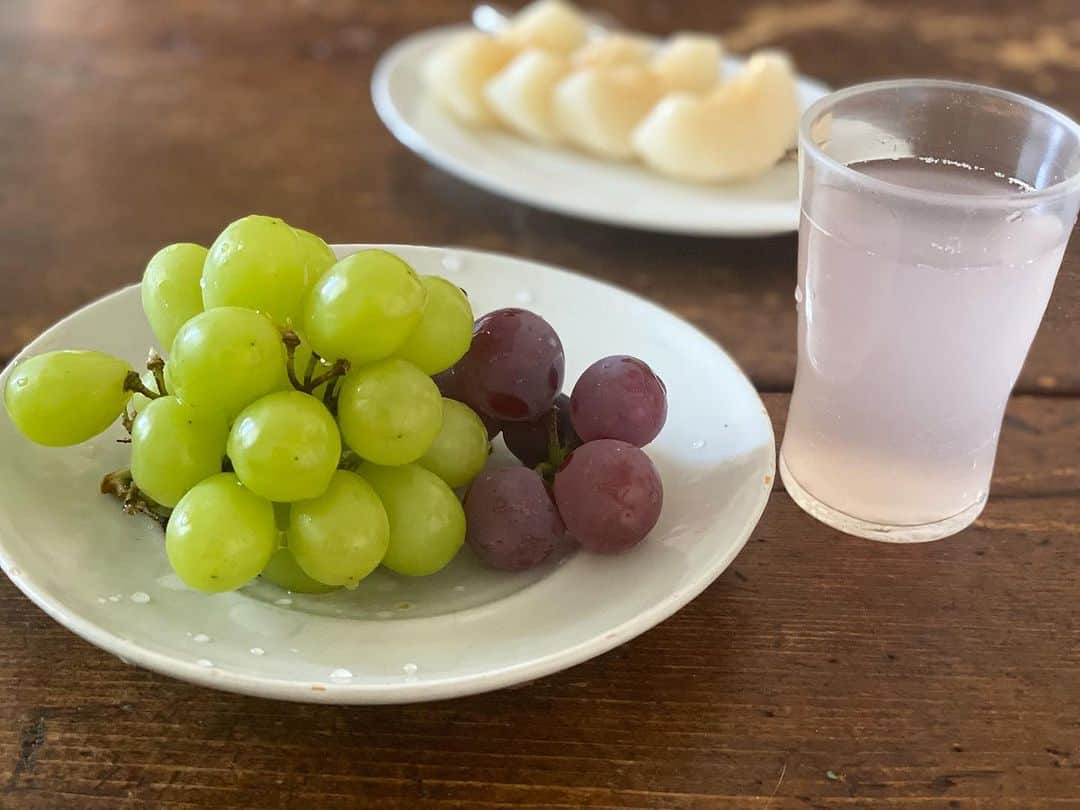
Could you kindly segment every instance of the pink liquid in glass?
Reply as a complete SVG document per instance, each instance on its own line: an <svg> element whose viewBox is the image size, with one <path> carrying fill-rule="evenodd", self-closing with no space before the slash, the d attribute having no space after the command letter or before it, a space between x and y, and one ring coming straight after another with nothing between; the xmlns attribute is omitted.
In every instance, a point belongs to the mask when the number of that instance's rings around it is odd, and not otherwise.
<svg viewBox="0 0 1080 810"><path fill-rule="evenodd" d="M1048 302L1069 233L1058 217L1032 210L1003 213L998 221L976 220L942 206L898 205L894 197L849 186L816 188L812 220L804 208L801 224L797 298L799 309L799 366L782 451L782 461L804 490L834 510L881 524L912 526L944 520L986 499L1004 408ZM869 161L851 166L864 174L919 190L981 195L1018 191L1014 181L969 167L923 159Z"/></svg>

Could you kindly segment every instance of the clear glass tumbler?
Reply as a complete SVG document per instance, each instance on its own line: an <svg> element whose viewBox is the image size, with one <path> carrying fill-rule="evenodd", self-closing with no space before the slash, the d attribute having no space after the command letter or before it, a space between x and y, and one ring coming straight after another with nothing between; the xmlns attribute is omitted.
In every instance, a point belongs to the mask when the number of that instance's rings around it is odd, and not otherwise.
<svg viewBox="0 0 1080 810"><path fill-rule="evenodd" d="M800 125L801 218L796 299L799 311L797 375L780 456L780 470L788 493L810 515L848 534L895 542L934 540L955 533L973 522L985 505L1005 406L1047 305L1080 202L1080 126L1042 103L1008 92L952 81L906 80L861 85L829 95L808 109Z"/></svg>

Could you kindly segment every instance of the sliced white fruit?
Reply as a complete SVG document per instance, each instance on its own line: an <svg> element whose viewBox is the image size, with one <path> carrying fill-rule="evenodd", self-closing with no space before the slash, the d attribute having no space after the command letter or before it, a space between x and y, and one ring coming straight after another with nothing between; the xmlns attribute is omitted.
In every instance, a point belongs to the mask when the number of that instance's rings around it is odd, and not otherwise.
<svg viewBox="0 0 1080 810"><path fill-rule="evenodd" d="M486 126L498 123L486 103L484 88L488 81L505 67L517 52L512 45L481 32L468 31L454 37L430 56L425 66L425 75L428 87L438 101L459 120L474 126Z"/></svg>
<svg viewBox="0 0 1080 810"><path fill-rule="evenodd" d="M562 54L568 54L579 48L586 40L587 24L585 17L573 6L560 0L538 0L515 14L502 34L502 38L520 48L538 48Z"/></svg>
<svg viewBox="0 0 1080 810"><path fill-rule="evenodd" d="M650 41L641 36L621 34L613 34L594 39L572 54L574 66L579 68L592 67L611 67L625 64L644 66L652 56L655 49Z"/></svg>
<svg viewBox="0 0 1080 810"><path fill-rule="evenodd" d="M704 182L726 182L749 178L763 173L779 161L795 141L799 112L798 94L790 62L783 54L763 52L753 56L742 71L707 97L681 93L670 94L653 109L633 134L634 149L646 164L658 171L680 179Z"/></svg>
<svg viewBox="0 0 1080 810"><path fill-rule="evenodd" d="M552 143L560 140L560 132L554 119L553 100L555 87L570 69L567 60L562 56L539 49L530 49L521 53L486 85L485 94L489 108L508 129L526 138L544 143Z"/></svg>
<svg viewBox="0 0 1080 810"><path fill-rule="evenodd" d="M679 34L670 38L657 54L652 63L652 68L668 91L683 91L695 93L705 93L714 89L722 78L722 48L719 40L711 36L699 34Z"/></svg>
<svg viewBox="0 0 1080 810"><path fill-rule="evenodd" d="M656 78L646 68L624 65L611 68L590 68L574 72L557 85L554 96L555 118L560 131L569 142L585 151L606 158L622 160L633 157L632 134L637 125L659 99L662 91Z"/></svg>

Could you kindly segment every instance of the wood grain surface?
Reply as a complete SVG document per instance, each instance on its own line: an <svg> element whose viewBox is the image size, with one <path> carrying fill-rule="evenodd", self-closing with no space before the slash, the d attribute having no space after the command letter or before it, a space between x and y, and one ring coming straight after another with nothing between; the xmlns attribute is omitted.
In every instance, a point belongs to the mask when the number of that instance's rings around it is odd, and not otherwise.
<svg viewBox="0 0 1080 810"><path fill-rule="evenodd" d="M991 501L974 527L953 539L919 547L892 547L846 537L810 520L778 487L751 542L717 583L666 623L605 656L525 687L478 697L411 707L343 708L294 705L210 692L127 666L68 633L0 578L0 808L309 807L975 808L1080 807L1080 243L1069 249L1044 323L1006 418ZM757 240L708 240L661 236L577 222L490 197L418 161L381 127L369 102L368 81L379 52L409 32L465 18L470 3L446 0L263 0L259 1L7 0L0 4L0 360L6 359L57 318L119 285L137 280L149 254L170 240L210 241L225 222L250 211L272 212L334 240L446 244L497 250L562 265L628 287L680 313L723 342L763 391L779 432L794 368L794 236ZM888 76L935 75L972 79L1035 94L1073 115L1080 113L1080 18L1074 1L818 0L727 3L600 0L591 4L644 31L701 28L722 33L734 52L773 44L790 50L803 71L836 86Z"/></svg>

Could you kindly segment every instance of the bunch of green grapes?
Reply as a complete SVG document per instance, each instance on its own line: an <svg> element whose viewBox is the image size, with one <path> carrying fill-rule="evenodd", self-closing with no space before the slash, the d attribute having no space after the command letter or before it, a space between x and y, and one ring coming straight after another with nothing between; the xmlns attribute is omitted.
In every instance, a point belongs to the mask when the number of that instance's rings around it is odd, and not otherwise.
<svg viewBox="0 0 1080 810"><path fill-rule="evenodd" d="M464 292L443 278L418 275L408 263L386 250L365 250L338 261L324 240L274 217L251 215L229 224L209 248L182 243L163 248L148 263L140 286L143 309L165 358L153 350L143 374L121 359L93 351L60 351L29 358L11 370L3 398L12 421L27 438L44 445L63 446L87 441L121 418L130 435L131 468L107 475L102 488L122 497L126 510L151 514L165 526L165 550L176 573L191 587L212 592L235 589L258 575L294 592L319 593L356 585L381 564L403 575L428 575L448 564L465 540L465 515L454 489L467 485L482 469L489 453L489 430L469 406L443 398L432 377L454 366L470 349L474 316Z"/></svg>

